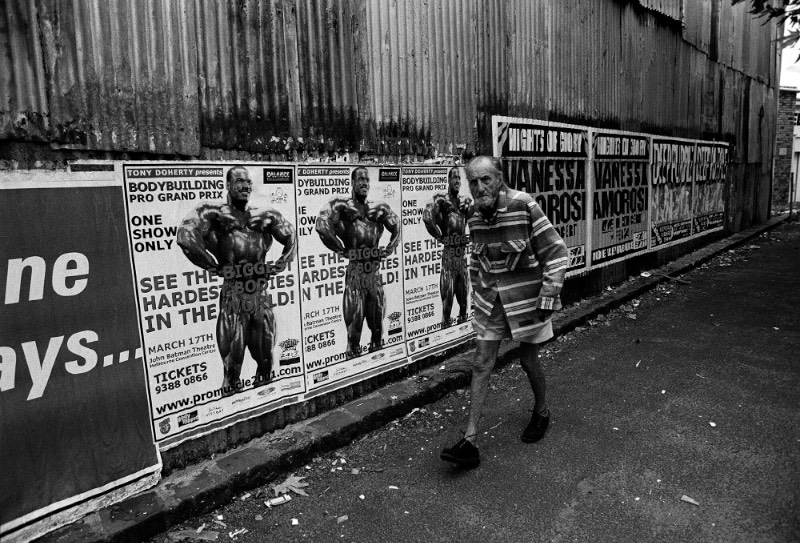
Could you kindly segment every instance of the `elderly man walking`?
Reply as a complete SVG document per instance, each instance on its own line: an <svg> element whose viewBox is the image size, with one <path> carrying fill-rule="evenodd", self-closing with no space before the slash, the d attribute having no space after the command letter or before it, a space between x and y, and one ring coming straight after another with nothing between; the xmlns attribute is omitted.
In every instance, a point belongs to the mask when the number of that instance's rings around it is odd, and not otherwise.
<svg viewBox="0 0 800 543"><path fill-rule="evenodd" d="M473 246L470 262L470 278L473 292L474 326L477 338L477 346L472 368L471 401L469 416L464 438L453 446L441 452L441 459L466 467L477 467L481 461L476 443L479 421L501 341L510 338L520 341L521 363L530 383L535 400L531 419L521 436L522 441L532 443L543 438L549 426L550 415L546 401L545 377L538 358L539 344L553 337L551 314L562 306L559 297L568 263L568 252L564 242L533 198L528 194L511 189L504 182L501 159L480 155L466 165L466 173L474 204L467 217Z"/></svg>

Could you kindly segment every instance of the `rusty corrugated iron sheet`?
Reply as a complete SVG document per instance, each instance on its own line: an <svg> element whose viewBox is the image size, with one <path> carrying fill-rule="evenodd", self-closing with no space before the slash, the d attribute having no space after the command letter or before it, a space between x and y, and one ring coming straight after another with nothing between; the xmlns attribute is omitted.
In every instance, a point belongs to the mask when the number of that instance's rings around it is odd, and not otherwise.
<svg viewBox="0 0 800 543"><path fill-rule="evenodd" d="M165 2L154 0L39 0L37 4L46 70L52 140L76 149L105 150L195 155L199 152L197 90L194 22L196 18L193 0L176 0Z"/></svg>
<svg viewBox="0 0 800 543"><path fill-rule="evenodd" d="M24 140L46 140L48 131L48 112L44 68L42 57L36 2L32 0L0 0L0 79L0 138Z"/></svg>
<svg viewBox="0 0 800 543"><path fill-rule="evenodd" d="M777 36L777 32L775 24L760 18L755 18L748 12L749 4L744 2L732 7L728 1L717 0L719 13L718 18L718 58L719 62L730 68L741 71L749 76L771 85L777 84L770 79L773 73L772 69L775 64L775 40Z"/></svg>
<svg viewBox="0 0 800 543"><path fill-rule="evenodd" d="M366 4L366 24L368 31L367 83L370 87L369 110L359 110L374 122L376 132L372 143L367 139L362 147L381 154L425 154L427 145L431 145L444 154L459 154L465 149L475 147L475 95L476 67L474 60L476 41L473 37L477 2L456 0L418 1L377 0Z"/></svg>
<svg viewBox="0 0 800 543"><path fill-rule="evenodd" d="M682 21L683 12L681 11L684 4L684 0L638 0L641 6L647 9L668 17L677 21ZM697 0L688 0L687 4L690 3Z"/></svg>
<svg viewBox="0 0 800 543"><path fill-rule="evenodd" d="M683 39L706 54L710 52L712 33L712 27L716 22L711 15L715 4L719 4L720 0L690 0L684 2L683 7L684 11L683 18Z"/></svg>
<svg viewBox="0 0 800 543"><path fill-rule="evenodd" d="M199 90L200 136L203 147L246 150L255 152L268 150L271 136L278 134L289 135L292 118L289 111L299 111L300 99L295 32L287 39L293 39L293 56L288 58L286 44L286 25L295 24L296 14L293 4L285 11L283 1L271 2L249 1L244 2L201 0L197 3L196 31L197 39L197 63ZM299 114L295 121L299 126Z"/></svg>
<svg viewBox="0 0 800 543"><path fill-rule="evenodd" d="M774 26L754 21L743 4L732 9L728 0L692 0L683 12L681 0L642 0L638 3L594 0L349 0L21 0L4 2L0 25L5 25L0 50L13 69L0 75L0 112L4 137L40 138L80 149L199 155L200 149L282 156L294 152L361 151L366 154L432 156L487 148L491 115L511 115L682 136L721 134L742 138L740 114L749 110L740 95L751 78L768 87L774 84ZM13 124L19 118L38 120L24 128ZM684 29L669 19L685 21Z"/></svg>

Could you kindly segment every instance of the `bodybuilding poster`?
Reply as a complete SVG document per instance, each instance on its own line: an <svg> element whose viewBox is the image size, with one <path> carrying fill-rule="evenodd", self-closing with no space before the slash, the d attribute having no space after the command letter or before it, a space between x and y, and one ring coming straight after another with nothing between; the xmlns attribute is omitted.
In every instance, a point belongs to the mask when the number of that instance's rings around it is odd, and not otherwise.
<svg viewBox="0 0 800 543"><path fill-rule="evenodd" d="M0 174L0 284L4 287L0 337L0 537L4 541L27 541L96 509L101 498L106 505L157 483L161 467L150 424L146 382L136 318L132 276L128 254L121 186L113 172L73 173L36 173Z"/></svg>
<svg viewBox="0 0 800 543"><path fill-rule="evenodd" d="M139 312L148 375L155 435L163 448L297 400L306 389L300 349L300 312L296 246L294 165L199 163L139 163L124 166L124 185Z"/></svg>
<svg viewBox="0 0 800 543"><path fill-rule="evenodd" d="M300 273L303 348L308 390L312 396L361 380L406 362L401 254L401 190L400 167L337 166L321 164L297 166L298 258Z"/></svg>
<svg viewBox="0 0 800 543"><path fill-rule="evenodd" d="M594 132L592 143L592 166L593 170L591 266L606 264L627 258L648 249L649 195L649 137L639 134L611 131Z"/></svg>
<svg viewBox="0 0 800 543"><path fill-rule="evenodd" d="M728 156L728 144L720 143L697 142L695 161L695 174L693 196L693 235L697 235L720 230L724 227L724 197Z"/></svg>
<svg viewBox="0 0 800 543"><path fill-rule="evenodd" d="M651 233L650 248L654 249L686 239L691 235L693 198L692 193L695 146L694 141L674 139L653 138L651 158L652 162L651 187L650 222Z"/></svg>
<svg viewBox="0 0 800 543"><path fill-rule="evenodd" d="M586 270L588 192L587 181L589 152L588 145L588 129L584 127L505 117L494 116L493 123L494 156L503 158L505 180L509 187L529 193L537 202L566 243L569 253L568 276L578 274Z"/></svg>
<svg viewBox="0 0 800 543"><path fill-rule="evenodd" d="M470 320L472 315L468 261L470 244L467 223L467 214L472 200L462 167L411 167L405 166L402 172L402 226L404 238L402 256L403 261L406 335L410 358L415 360L448 348L462 341L473 332Z"/></svg>

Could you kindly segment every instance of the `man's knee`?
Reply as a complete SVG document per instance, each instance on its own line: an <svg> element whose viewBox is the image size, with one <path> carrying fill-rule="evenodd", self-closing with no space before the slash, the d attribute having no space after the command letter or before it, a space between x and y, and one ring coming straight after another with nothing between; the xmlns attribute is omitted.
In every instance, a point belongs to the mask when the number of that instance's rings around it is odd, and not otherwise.
<svg viewBox="0 0 800 543"><path fill-rule="evenodd" d="M495 364L500 341L490 340L485 341L478 341L478 345L475 352L472 363L472 371L478 373L487 373L491 372Z"/></svg>
<svg viewBox="0 0 800 543"><path fill-rule="evenodd" d="M494 360L476 356L473 360L471 368L474 374L490 374L494 366Z"/></svg>

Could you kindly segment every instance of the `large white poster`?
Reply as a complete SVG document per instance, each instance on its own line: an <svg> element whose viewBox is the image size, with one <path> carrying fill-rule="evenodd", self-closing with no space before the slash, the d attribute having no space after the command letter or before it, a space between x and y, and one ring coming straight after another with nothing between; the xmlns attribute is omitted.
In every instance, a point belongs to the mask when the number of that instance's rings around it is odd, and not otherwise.
<svg viewBox="0 0 800 543"><path fill-rule="evenodd" d="M403 263L406 311L405 316L409 351L412 359L418 359L456 344L472 333L471 318L472 314L468 259L470 244L467 222L471 199L463 168L449 167L415 167L403 167L403 197L402 220L404 238L403 249Z"/></svg>
<svg viewBox="0 0 800 543"><path fill-rule="evenodd" d="M400 253L401 233L400 167L305 165L297 168L298 219L300 224L298 236L304 360L307 374L307 388L312 395L335 389L406 362L402 274Z"/></svg>
<svg viewBox="0 0 800 543"><path fill-rule="evenodd" d="M296 400L306 389L300 350L300 329L292 324L300 321L296 244L294 166L249 164L146 163L124 166L124 186L140 316L156 438L164 446Z"/></svg>

